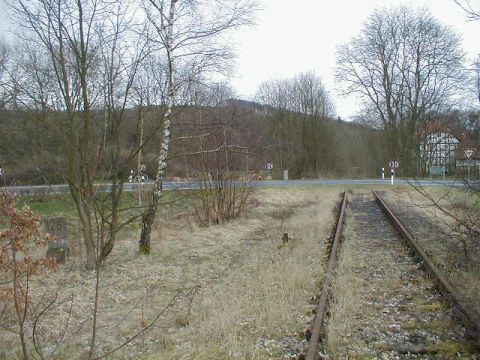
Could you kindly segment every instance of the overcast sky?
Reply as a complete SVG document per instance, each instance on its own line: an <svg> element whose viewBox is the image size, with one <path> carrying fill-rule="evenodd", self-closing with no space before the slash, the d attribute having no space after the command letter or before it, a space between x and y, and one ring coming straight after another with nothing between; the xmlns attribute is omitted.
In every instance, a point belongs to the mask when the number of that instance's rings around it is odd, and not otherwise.
<svg viewBox="0 0 480 360"><path fill-rule="evenodd" d="M468 22L464 13L452 0L418 0L414 1L396 0L333 0L329 1L307 0L284 1L280 0L260 0L264 10L258 14L258 24L254 29L243 31L238 34L238 71L232 83L242 97L252 98L261 82L274 78L289 77L303 71L313 70L321 77L334 98L338 115L347 120L351 118L359 108L354 98L342 98L336 88L334 77L337 44L345 43L360 32L362 24L373 11L377 7L398 5L402 4L411 6L428 8L440 22L450 25L462 36L464 49L471 59L480 53L480 23ZM476 8L480 8L480 0L471 0Z"/></svg>
<svg viewBox="0 0 480 360"><path fill-rule="evenodd" d="M314 0L259 0L263 8L258 14L257 26L251 29L243 29L235 35L238 55L237 72L231 82L243 99L253 99L259 84L264 81L276 78L289 77L303 71L314 70L320 76L331 93L335 102L338 115L348 121L360 109L354 98L342 98L336 88L334 73L337 45L346 42L361 31L362 24L376 7L404 4L416 7L427 7L440 22L450 25L462 36L464 49L471 59L480 53L480 22L468 22L464 13L452 0L332 0L328 1ZM4 11L0 11L0 34L7 38L8 22ZM480 8L480 0L470 0L476 8Z"/></svg>

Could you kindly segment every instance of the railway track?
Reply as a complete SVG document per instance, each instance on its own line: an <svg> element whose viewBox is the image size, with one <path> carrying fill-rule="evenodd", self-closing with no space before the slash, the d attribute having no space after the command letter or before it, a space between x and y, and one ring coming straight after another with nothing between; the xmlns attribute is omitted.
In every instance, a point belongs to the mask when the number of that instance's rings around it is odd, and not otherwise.
<svg viewBox="0 0 480 360"><path fill-rule="evenodd" d="M456 294L454 288L425 254L378 193L349 195L350 210L346 211L347 195L343 196L336 227L330 258L313 324L308 348L305 358L311 360L320 358L324 347L320 346L327 334L335 340L337 347L330 358L347 359L365 358L380 359L446 359L450 358L477 359L480 342L480 322L476 314L470 311ZM337 289L332 283L351 283L351 288ZM339 251L345 251L340 269L336 272ZM341 238L345 238L344 249L340 250ZM325 349L332 353L332 343ZM343 224L348 211L348 221ZM338 298L330 304L332 298ZM340 278L335 280L335 273Z"/></svg>

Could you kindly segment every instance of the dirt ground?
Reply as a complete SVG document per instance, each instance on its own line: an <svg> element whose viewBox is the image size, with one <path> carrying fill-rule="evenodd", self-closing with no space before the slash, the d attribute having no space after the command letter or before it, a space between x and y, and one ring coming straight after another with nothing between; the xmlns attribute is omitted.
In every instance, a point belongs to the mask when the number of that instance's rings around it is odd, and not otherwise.
<svg viewBox="0 0 480 360"><path fill-rule="evenodd" d="M97 338L99 356L127 340L144 326L159 316L154 325L109 358L116 359L269 359L290 358L304 349L306 342L300 335L312 319L310 298L318 292L325 263L325 242L329 236L333 222L335 205L339 202L340 189L333 187L305 187L301 188L282 188L257 190L250 201L247 213L240 218L225 224L203 228L197 227L189 216L164 212L152 237L153 248L150 256L146 257L137 255L136 233L124 235L100 273L100 296ZM40 348L46 358L71 359L86 359L91 333L93 304L95 285L95 273L84 270L83 265L78 259L70 258L59 272L37 279L32 286L35 303L58 295L54 306L41 318L37 332ZM0 328L0 358L13 359L20 357L18 340L14 334ZM284 245L281 236L287 232L291 241Z"/></svg>

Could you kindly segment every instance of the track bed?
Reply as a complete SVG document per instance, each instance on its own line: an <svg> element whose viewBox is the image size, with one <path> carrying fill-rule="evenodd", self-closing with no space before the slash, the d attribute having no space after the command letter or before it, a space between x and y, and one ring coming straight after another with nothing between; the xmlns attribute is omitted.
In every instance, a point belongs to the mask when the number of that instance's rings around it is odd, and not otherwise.
<svg viewBox="0 0 480 360"><path fill-rule="evenodd" d="M448 308L442 301L440 295L436 292L434 284L421 269L419 264L411 257L410 252L400 236L380 209L371 194L357 194L350 197L350 208L345 230L345 236L333 295L335 299L330 310L331 316L327 330L327 347L332 359L447 359L451 358L476 359L475 351L464 341L464 328L452 319Z"/></svg>

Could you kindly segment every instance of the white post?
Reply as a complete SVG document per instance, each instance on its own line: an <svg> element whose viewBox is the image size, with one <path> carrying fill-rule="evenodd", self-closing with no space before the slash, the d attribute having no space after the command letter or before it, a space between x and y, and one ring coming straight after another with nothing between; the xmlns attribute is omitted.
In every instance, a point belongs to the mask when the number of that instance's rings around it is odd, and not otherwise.
<svg viewBox="0 0 480 360"><path fill-rule="evenodd" d="M288 170L284 170L284 179L285 181L289 179L288 176Z"/></svg>
<svg viewBox="0 0 480 360"><path fill-rule="evenodd" d="M395 173L393 167L391 170L391 185L394 185L394 175Z"/></svg>
<svg viewBox="0 0 480 360"><path fill-rule="evenodd" d="M384 168L383 166L381 171L382 175L382 180L384 180L385 179Z"/></svg>

